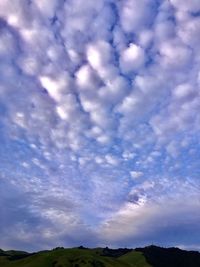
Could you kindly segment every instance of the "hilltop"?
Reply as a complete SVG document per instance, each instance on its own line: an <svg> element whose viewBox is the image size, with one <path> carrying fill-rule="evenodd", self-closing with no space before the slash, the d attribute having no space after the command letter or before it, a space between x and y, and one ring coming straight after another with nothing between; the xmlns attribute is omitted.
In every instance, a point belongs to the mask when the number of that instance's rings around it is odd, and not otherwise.
<svg viewBox="0 0 200 267"><path fill-rule="evenodd" d="M89 249L81 246L77 248L67 248L67 249L60 247L46 251L41 251L33 253L29 253L24 251L13 251L15 250L5 251L0 249L0 267L200 267L200 253L195 251L187 251L176 248L163 248L155 246L150 246L143 248L130 249L122 248L118 249L100 248Z"/></svg>

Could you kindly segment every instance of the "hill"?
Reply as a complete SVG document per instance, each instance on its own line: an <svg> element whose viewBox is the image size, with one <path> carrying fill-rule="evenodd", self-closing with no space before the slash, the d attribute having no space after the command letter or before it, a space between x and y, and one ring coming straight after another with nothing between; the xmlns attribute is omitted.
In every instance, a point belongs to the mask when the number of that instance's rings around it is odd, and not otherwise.
<svg viewBox="0 0 200 267"><path fill-rule="evenodd" d="M82 247L76 248L71 248L67 249L63 248L57 248L47 251L42 251L35 253L29 253L22 251L8 251L0 250L0 267L187 267L200 267L200 252L186 251L175 248L162 248L154 246L144 247L146 248L128 249L117 249L101 248L89 249Z"/></svg>

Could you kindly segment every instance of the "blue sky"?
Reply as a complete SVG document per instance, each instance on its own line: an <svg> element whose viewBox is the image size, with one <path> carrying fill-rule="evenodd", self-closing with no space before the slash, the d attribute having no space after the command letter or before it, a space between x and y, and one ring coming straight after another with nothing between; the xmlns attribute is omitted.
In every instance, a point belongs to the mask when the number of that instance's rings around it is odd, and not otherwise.
<svg viewBox="0 0 200 267"><path fill-rule="evenodd" d="M90 246L132 247L153 244L167 246L177 246L188 249L200 249L200 212L200 48L200 4L199 0L101 0L97 1L91 0L1 0L0 5L0 160L0 247L7 249L39 250L59 246Z"/></svg>

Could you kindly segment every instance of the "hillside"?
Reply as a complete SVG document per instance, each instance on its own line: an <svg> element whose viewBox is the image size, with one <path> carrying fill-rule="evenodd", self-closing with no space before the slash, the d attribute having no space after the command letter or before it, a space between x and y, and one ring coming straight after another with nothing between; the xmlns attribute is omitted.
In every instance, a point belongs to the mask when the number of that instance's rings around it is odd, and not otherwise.
<svg viewBox="0 0 200 267"><path fill-rule="evenodd" d="M0 250L0 267L166 267L200 267L200 253L185 251L179 249L173 248L166 249L153 246L143 248L138 248L134 250L128 249L115 249L103 248L89 249L81 247L68 249L58 248L47 251L42 251L35 253L29 253L21 251L6 251Z"/></svg>

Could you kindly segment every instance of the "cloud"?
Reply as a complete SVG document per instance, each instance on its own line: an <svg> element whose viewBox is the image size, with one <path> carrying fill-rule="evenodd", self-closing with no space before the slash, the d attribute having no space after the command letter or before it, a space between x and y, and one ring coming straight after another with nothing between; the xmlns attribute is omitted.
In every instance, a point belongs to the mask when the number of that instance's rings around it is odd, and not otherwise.
<svg viewBox="0 0 200 267"><path fill-rule="evenodd" d="M136 179L141 177L142 175L143 177L143 172L137 171L131 171L130 174L133 179Z"/></svg>
<svg viewBox="0 0 200 267"><path fill-rule="evenodd" d="M127 73L135 71L139 69L144 65L145 61L145 55L143 49L134 44L130 44L128 48L123 51L121 55L121 63L120 61L121 68L123 72Z"/></svg>
<svg viewBox="0 0 200 267"><path fill-rule="evenodd" d="M171 2L173 6L179 10L189 12L198 12L200 9L200 5L198 1L197 0L193 0L189 2L185 5L182 3L185 3L181 0L173 0L169 1Z"/></svg>
<svg viewBox="0 0 200 267"><path fill-rule="evenodd" d="M124 31L127 32L136 32L145 27L149 26L153 20L154 11L154 7L156 6L154 1L148 0L143 0L139 3L135 0L129 0L119 4L119 7L121 11L120 14L121 23ZM134 11L137 10L137 12Z"/></svg>
<svg viewBox="0 0 200 267"><path fill-rule="evenodd" d="M6 0L0 2L0 133L1 179L0 209L3 216L0 247L30 249L47 248L58 245L69 246L82 244L88 246L103 244L113 246L131 245L154 241L160 243L166 239L168 244L182 244L182 246L191 246L198 243L197 235L199 217L195 216L199 209L199 139L200 121L199 88L200 84L199 31L199 2L194 0L185 3L181 0L162 1L150 0L126 0L122 1L102 0L95 2L91 0L48 1ZM190 229L191 241L181 237L185 231ZM155 222L163 219L167 221L155 229ZM185 210L181 207L181 195L184 195ZM165 239L175 230L176 236ZM182 218L186 218L188 222L183 222ZM35 229L32 235L29 229ZM144 230L141 235L141 224Z"/></svg>
<svg viewBox="0 0 200 267"><path fill-rule="evenodd" d="M102 225L101 231L102 243L110 242L116 247L122 244L125 246L132 246L133 243L136 246L143 246L147 243L155 242L160 245L170 246L179 244L176 242L185 242L191 233L191 228L196 229L198 228L199 216L192 217L193 212L199 207L199 199L198 195L194 194L192 187L187 185L179 185L180 192L174 192L174 187L167 196L161 193L156 195L156 200L153 194L151 201L148 196L146 200L142 195L138 197L137 202L129 202L122 206L117 212L113 214L109 220L105 221ZM159 187L163 193L163 191L166 185L160 181L160 185L144 185L145 189L145 193L152 190L153 187ZM190 192L185 199L182 194L185 190L189 190ZM189 237L188 245L193 245L191 239ZM199 241L198 237L195 241L197 245ZM186 201L184 206L182 205L183 201ZM191 201L191 196L194 199ZM189 196L190 193L193 194Z"/></svg>

